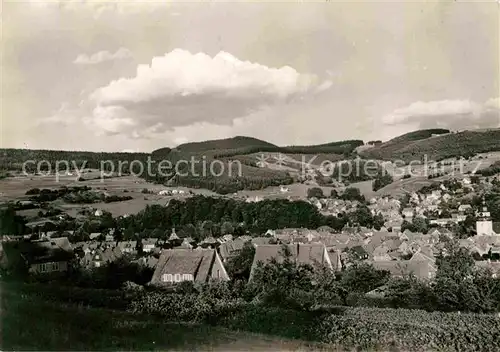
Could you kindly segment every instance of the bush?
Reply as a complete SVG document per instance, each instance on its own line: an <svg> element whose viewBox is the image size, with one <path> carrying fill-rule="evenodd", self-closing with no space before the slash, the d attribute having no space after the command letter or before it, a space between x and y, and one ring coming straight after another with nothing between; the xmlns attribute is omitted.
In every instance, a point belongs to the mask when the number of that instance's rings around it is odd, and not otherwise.
<svg viewBox="0 0 500 352"><path fill-rule="evenodd" d="M20 294L29 294L49 301L70 303L94 307L99 307L111 309L118 309L123 310L128 308L131 303L136 297L137 293L114 290L98 289L82 288L69 286L47 285L33 283L29 284L21 284L15 285L15 290Z"/></svg>
<svg viewBox="0 0 500 352"><path fill-rule="evenodd" d="M318 187L312 187L314 188L309 188L307 191L307 197L310 198L314 198L312 197L319 198L324 198L324 194L322 189Z"/></svg>
<svg viewBox="0 0 500 352"><path fill-rule="evenodd" d="M392 183L394 181L393 180L392 176L386 173L377 176L372 185L373 192L374 191L376 191Z"/></svg>
<svg viewBox="0 0 500 352"><path fill-rule="evenodd" d="M38 195L40 193L40 189L38 188L33 188L29 190L24 194L27 195Z"/></svg>
<svg viewBox="0 0 500 352"><path fill-rule="evenodd" d="M500 349L500 334L491 334L490 331L500 331L500 319L492 315L445 313L430 313L419 310L366 308L318 309L313 311L301 311L269 306L257 303L247 303L234 299L210 299L208 295L150 292L132 304L134 312L160 316L175 321L199 322L257 333L263 333L288 338L323 342L349 349L354 348L366 350L398 348L404 350L418 351L433 350L446 350L475 351L487 351Z"/></svg>
<svg viewBox="0 0 500 352"><path fill-rule="evenodd" d="M325 318L317 328L322 342L338 344L344 348L359 348L363 350L386 349L390 347L411 351L419 351L436 350L483 351L498 350L500 346L500 334L491 334L487 331L500 331L500 319L494 316L469 314L445 313L429 313L424 311L400 309L378 309L357 308L349 309L342 315L331 315Z"/></svg>

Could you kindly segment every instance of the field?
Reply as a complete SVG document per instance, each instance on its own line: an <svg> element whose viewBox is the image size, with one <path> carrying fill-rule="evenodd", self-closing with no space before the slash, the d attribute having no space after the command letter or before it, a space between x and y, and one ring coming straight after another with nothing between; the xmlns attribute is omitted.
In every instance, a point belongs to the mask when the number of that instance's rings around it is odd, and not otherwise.
<svg viewBox="0 0 500 352"><path fill-rule="evenodd" d="M471 173L486 168L500 160L500 152L491 152L489 153L481 153L473 157L469 160L458 160L454 158L446 159L442 161L443 164L434 169L434 163L427 164L432 167L425 169L425 164L409 166L396 170L390 167L385 168L391 175L396 171L399 176L395 177L395 181L374 193L374 195L381 196L388 195L396 197L409 192L413 192L417 191L424 186L427 186L435 182L453 178L461 179ZM445 175L437 178L429 179L427 177L435 172L444 173ZM411 174L412 178L402 179L401 175L407 173Z"/></svg>
<svg viewBox="0 0 500 352"><path fill-rule="evenodd" d="M33 188L40 188L56 189L65 186L89 186L96 190L106 191L111 195L127 195L133 197L133 199L126 201L107 203L102 202L85 205L79 204L68 204L61 200L53 201L52 205L62 210L71 216L75 216L78 210L86 206L111 212L115 216L137 213L143 209L149 204L158 204L165 205L170 199L187 197L190 191L196 194L212 195L215 193L202 189L191 189L184 187L168 187L147 182L140 178L132 176L126 176L107 178L103 179L99 178L99 173L95 171L84 175L88 181L77 181L75 176L60 176L57 180L55 175L41 176L29 176L18 175L0 180L0 202L23 199L28 199L29 197L25 195L26 191ZM168 196L161 196L157 194L160 190L172 189L183 190L184 194ZM22 210L22 215L36 215L38 210ZM146 188L155 194L143 194L142 190Z"/></svg>
<svg viewBox="0 0 500 352"><path fill-rule="evenodd" d="M168 323L150 316L139 316L128 313L104 309L92 308L54 303L2 289L1 294L1 316L2 328L0 346L0 350L44 350L48 351L91 350L111 351L122 350L186 350L193 351L200 350L223 351L311 351L332 350L323 345L256 334L230 331L226 329L193 324Z"/></svg>

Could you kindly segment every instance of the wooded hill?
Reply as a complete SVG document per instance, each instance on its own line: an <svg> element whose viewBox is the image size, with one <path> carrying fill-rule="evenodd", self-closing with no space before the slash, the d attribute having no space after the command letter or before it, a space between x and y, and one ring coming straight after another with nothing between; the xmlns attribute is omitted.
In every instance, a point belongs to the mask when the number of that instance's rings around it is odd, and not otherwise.
<svg viewBox="0 0 500 352"><path fill-rule="evenodd" d="M489 129L491 130L471 131L467 131L452 133L446 130L420 130L397 137L374 147L365 149L359 153L364 157L369 158L387 160L402 160L408 162L414 160L422 160L426 154L428 160L440 161L447 158L458 157L462 156L467 158L479 153L483 153L495 151L500 151L500 129Z"/></svg>

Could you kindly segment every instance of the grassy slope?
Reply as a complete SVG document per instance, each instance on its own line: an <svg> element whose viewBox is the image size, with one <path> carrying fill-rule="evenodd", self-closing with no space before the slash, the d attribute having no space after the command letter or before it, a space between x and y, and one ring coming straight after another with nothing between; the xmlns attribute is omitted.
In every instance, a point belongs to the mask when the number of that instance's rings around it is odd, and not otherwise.
<svg viewBox="0 0 500 352"><path fill-rule="evenodd" d="M128 313L103 309L80 307L46 302L36 298L20 295L2 290L1 299L1 335L0 350L57 350L61 351L74 350L193 350L237 351L256 350L262 351L277 350L328 350L323 345L293 340L282 339L258 334L234 332L225 329L191 324L166 323L160 319L149 316L141 317Z"/></svg>
<svg viewBox="0 0 500 352"><path fill-rule="evenodd" d="M425 133L418 134L412 133L400 136L378 146L362 151L361 154L366 157L388 160L403 160L407 161L416 160L421 160L425 154L429 160L441 160L446 158L455 157L469 153L480 153L500 150L500 129L493 129L484 131L467 131L426 138Z"/></svg>

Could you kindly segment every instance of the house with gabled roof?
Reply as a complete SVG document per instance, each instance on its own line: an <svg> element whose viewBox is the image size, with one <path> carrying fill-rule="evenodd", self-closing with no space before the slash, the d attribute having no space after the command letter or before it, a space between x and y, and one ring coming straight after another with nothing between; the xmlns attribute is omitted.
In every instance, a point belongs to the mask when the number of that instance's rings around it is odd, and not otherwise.
<svg viewBox="0 0 500 352"><path fill-rule="evenodd" d="M249 241L244 241L238 238L237 239L223 243L218 248L220 253L221 259L225 262L231 258L238 255L240 253L244 246L246 242L251 242Z"/></svg>
<svg viewBox="0 0 500 352"><path fill-rule="evenodd" d="M146 252L151 252L156 248L156 244L158 240L157 238L147 238L142 240L142 251L148 253Z"/></svg>
<svg viewBox="0 0 500 352"><path fill-rule="evenodd" d="M190 237L185 237L187 238L183 238L182 243L178 246L173 248L187 249L191 249L193 248L196 241Z"/></svg>
<svg viewBox="0 0 500 352"><path fill-rule="evenodd" d="M293 261L298 265L302 264L307 265L315 266L319 265L324 266L331 270L335 270L331 262L330 256L324 244L308 244L296 243L298 244L282 245L260 245L256 246L256 250L250 274L250 281L252 278L255 270L261 261L265 265L274 259L280 262L284 260L284 253L285 247L287 248Z"/></svg>
<svg viewBox="0 0 500 352"><path fill-rule="evenodd" d="M48 240L28 241L24 240L14 241L7 241L2 243L3 254L1 263L4 268L13 270L26 269L28 273L36 275L44 275L65 272L68 270L70 261L75 258L72 246L65 236L60 238L52 238Z"/></svg>
<svg viewBox="0 0 500 352"><path fill-rule="evenodd" d="M137 241L131 241L133 240L129 241L121 241L117 243L117 247L124 253L136 253Z"/></svg>
<svg viewBox="0 0 500 352"><path fill-rule="evenodd" d="M153 269L155 268L158 262L158 258L152 255L147 255L149 256L144 256L136 260L135 262L148 268Z"/></svg>
<svg viewBox="0 0 500 352"><path fill-rule="evenodd" d="M219 280L226 281L230 279L219 255L215 249L200 249L172 249L164 250L161 254L151 281L151 285L162 286L167 286L184 281L188 281L198 283L204 283L210 280Z"/></svg>
<svg viewBox="0 0 500 352"><path fill-rule="evenodd" d="M437 269L434 263L430 261L410 260L400 260L398 261L384 261L372 262L373 267L378 270L382 270L387 271L394 277L403 277L407 275L415 275L417 278L425 280L431 279L435 276Z"/></svg>
<svg viewBox="0 0 500 352"><path fill-rule="evenodd" d="M109 247L103 247L99 248L92 252L88 254L86 254L82 260L82 264L88 267L93 268L98 268L115 261L123 256L123 253L119 247L117 246L112 247L108 246Z"/></svg>
<svg viewBox="0 0 500 352"><path fill-rule="evenodd" d="M343 267L342 261L341 254L340 250L335 250L333 251L328 251L329 258L332 265L332 269L335 271L341 271Z"/></svg>

